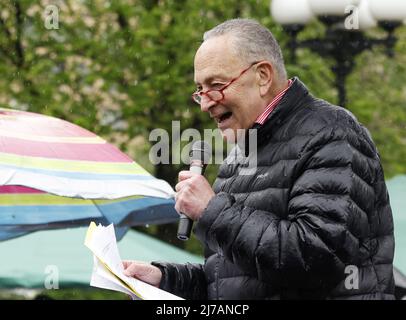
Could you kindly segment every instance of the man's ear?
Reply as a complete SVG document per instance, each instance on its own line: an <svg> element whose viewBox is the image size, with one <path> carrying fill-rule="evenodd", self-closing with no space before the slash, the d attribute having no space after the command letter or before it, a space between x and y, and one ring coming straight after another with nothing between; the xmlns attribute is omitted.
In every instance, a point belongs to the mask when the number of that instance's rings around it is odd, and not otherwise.
<svg viewBox="0 0 406 320"><path fill-rule="evenodd" d="M258 64L256 69L257 75L257 82L259 86L260 94L262 96L264 96L270 92L273 83L274 77L274 69L271 63L267 61L263 61Z"/></svg>

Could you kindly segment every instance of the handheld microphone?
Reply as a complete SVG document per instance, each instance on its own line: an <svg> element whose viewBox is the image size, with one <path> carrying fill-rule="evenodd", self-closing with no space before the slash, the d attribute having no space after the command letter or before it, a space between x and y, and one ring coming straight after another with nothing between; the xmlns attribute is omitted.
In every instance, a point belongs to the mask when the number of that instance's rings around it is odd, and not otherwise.
<svg viewBox="0 0 406 320"><path fill-rule="evenodd" d="M189 154L190 158L190 171L198 174L203 175L206 167L210 159L211 153L211 149L207 142L201 141L196 141L192 146L191 150ZM180 212L180 218L178 226L177 236L179 240L185 241L189 239L191 231L193 224L193 220L188 217L184 214Z"/></svg>

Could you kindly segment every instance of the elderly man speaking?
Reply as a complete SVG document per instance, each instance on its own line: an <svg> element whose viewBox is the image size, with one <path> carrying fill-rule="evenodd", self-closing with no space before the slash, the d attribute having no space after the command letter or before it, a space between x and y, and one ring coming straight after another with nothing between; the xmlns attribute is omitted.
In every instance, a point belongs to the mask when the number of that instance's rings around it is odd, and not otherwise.
<svg viewBox="0 0 406 320"><path fill-rule="evenodd" d="M393 220L382 168L377 150L368 132L348 111L311 95L305 85L297 78L288 79L279 45L270 31L255 21L246 19L232 19L205 33L203 42L195 55L195 81L198 89L192 96L202 109L214 120L226 139L235 139L238 129L257 129L257 167L253 175L241 175L238 170L239 164L222 164L212 190L205 177L186 171L180 172L177 186L176 209L196 222L194 232L205 248L205 265L154 262L145 265L134 261L124 261L127 274L188 299L394 299L393 260L394 251Z"/></svg>

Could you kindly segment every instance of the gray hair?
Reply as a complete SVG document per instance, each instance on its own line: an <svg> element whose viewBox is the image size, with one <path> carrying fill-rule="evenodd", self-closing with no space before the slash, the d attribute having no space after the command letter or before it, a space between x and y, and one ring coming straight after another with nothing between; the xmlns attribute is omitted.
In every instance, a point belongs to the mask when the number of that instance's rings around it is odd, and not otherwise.
<svg viewBox="0 0 406 320"><path fill-rule="evenodd" d="M226 35L230 35L234 37L233 44L238 55L239 55L248 62L264 60L271 62L277 73L279 80L285 80L287 77L284 61L280 46L270 31L255 20L238 18L226 21L203 34L203 41L216 37Z"/></svg>

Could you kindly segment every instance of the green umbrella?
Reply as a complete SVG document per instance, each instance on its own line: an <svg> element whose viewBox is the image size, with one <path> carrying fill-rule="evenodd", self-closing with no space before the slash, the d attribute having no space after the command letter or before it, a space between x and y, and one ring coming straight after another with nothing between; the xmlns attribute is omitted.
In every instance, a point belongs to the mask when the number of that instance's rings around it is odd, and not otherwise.
<svg viewBox="0 0 406 320"><path fill-rule="evenodd" d="M390 202L393 214L394 221L395 241L395 251L394 266L404 274L406 274L406 175L399 175L387 181L387 185L388 191L390 198Z"/></svg>
<svg viewBox="0 0 406 320"><path fill-rule="evenodd" d="M22 237L0 242L0 250L2 257L2 262L0 266L0 288L40 288L44 289L48 278L57 274L59 288L78 287L89 287L93 264L93 254L83 245L87 228L40 231ZM131 259L145 261L159 260L182 263L186 262L203 263L203 258L192 254L144 234L131 230L117 243L122 260Z"/></svg>

